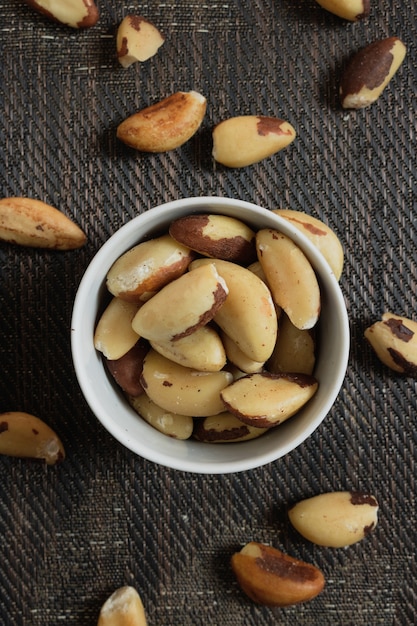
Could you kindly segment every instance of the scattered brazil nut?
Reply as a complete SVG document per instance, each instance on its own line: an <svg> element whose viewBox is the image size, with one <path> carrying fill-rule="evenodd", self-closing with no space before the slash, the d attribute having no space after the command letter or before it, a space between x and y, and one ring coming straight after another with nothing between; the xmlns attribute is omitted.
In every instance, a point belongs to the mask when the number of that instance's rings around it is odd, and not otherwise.
<svg viewBox="0 0 417 626"><path fill-rule="evenodd" d="M165 152L176 149L185 143L196 133L202 122L206 111L206 97L195 91L177 92L161 101L142 110L125 119L117 128L117 137L124 143L130 147L140 151L154 153Z"/></svg>
<svg viewBox="0 0 417 626"><path fill-rule="evenodd" d="M5 241L23 246L61 250L69 250L82 247L86 242L86 234L71 220L60 211L48 204L36 199L24 197L8 197L0 199L0 239Z"/></svg>
<svg viewBox="0 0 417 626"><path fill-rule="evenodd" d="M35 10L52 20L77 29L84 28L88 28L94 26L97 22L99 18L99 13L98 8L93 0L25 0L26 3Z"/></svg>
<svg viewBox="0 0 417 626"><path fill-rule="evenodd" d="M255 232L240 220L228 216L213 214L197 214L183 217L173 221L170 226L169 233L175 240L203 255L244 265L248 265L256 260Z"/></svg>
<svg viewBox="0 0 417 626"><path fill-rule="evenodd" d="M261 428L268 428L278 425L292 416L306 404L313 397L318 387L318 381L312 376L300 374L272 374L268 372L262 372L244 376L233 382L221 391L221 396L226 408L243 422Z"/></svg>
<svg viewBox="0 0 417 626"><path fill-rule="evenodd" d="M291 523L294 527L304 538L318 545L337 548L349 546L361 540L373 530L377 524L378 504L375 496L365 493L342 491L325 493L309 498L299 502L289 509L288 514Z"/></svg>
<svg viewBox="0 0 417 626"><path fill-rule="evenodd" d="M231 168L239 168L254 164L278 152L288 146L296 138L296 131L290 123L278 118L259 115L236 116L225 120L216 125L212 132L213 144L212 156L216 162Z"/></svg>
<svg viewBox="0 0 417 626"><path fill-rule="evenodd" d="M138 302L148 293L156 292L172 280L184 274L195 255L190 249L180 244L167 234L150 240L139 243L118 258L107 273L106 285L111 294L127 301Z"/></svg>
<svg viewBox="0 0 417 626"><path fill-rule="evenodd" d="M381 321L376 322L365 330L364 336L375 352L380 361L392 370L409 377L417 379L417 322L396 314L387 312L382 315Z"/></svg>
<svg viewBox="0 0 417 626"><path fill-rule="evenodd" d="M341 243L337 235L327 224L316 218L303 212L289 209L277 209L272 211L289 222L303 234L319 249L331 268L337 280L340 280L343 268L344 260L344 251Z"/></svg>
<svg viewBox="0 0 417 626"><path fill-rule="evenodd" d="M401 65L406 55L406 46L398 37L389 37L374 42L358 51L348 63L342 75L339 88L340 99L343 109L359 109L369 106L378 99Z"/></svg>
<svg viewBox="0 0 417 626"><path fill-rule="evenodd" d="M319 317L321 306L320 288L313 268L305 255L292 239L273 229L262 229L256 233L256 242L259 260L266 277L274 302L285 311L291 321L297 328L304 329L312 328L316 323Z"/></svg>
<svg viewBox="0 0 417 626"><path fill-rule="evenodd" d="M309 564L290 556L271 546L256 542L250 542L243 547L241 551L234 554L231 559L231 567L243 592L256 603L272 607L285 607L309 601L318 595L323 589L325 585L325 579L323 574L316 566Z"/></svg>
<svg viewBox="0 0 417 626"><path fill-rule="evenodd" d="M101 608L97 624L97 626L147 626L147 619L142 601L136 589L130 586L123 586L114 591L108 599L104 603Z"/></svg>
<svg viewBox="0 0 417 626"><path fill-rule="evenodd" d="M117 57L119 62L124 68L128 68L134 63L139 61L143 62L155 55L164 42L164 38L156 26L142 16L129 14L121 22L118 28L116 37Z"/></svg>
<svg viewBox="0 0 417 626"><path fill-rule="evenodd" d="M63 445L56 433L42 420L34 415L18 411L13 411L0 414L0 454L9 456L44 460L47 465L53 465L65 459L65 453Z"/></svg>
<svg viewBox="0 0 417 626"><path fill-rule="evenodd" d="M367 18L370 13L370 0L316 0L321 7L334 14L349 21L355 22Z"/></svg>

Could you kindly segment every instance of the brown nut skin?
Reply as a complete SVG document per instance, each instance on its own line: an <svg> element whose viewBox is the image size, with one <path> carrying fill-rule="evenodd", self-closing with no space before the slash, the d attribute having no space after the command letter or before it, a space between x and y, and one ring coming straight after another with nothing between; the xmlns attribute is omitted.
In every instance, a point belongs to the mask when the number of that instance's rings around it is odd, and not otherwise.
<svg viewBox="0 0 417 626"><path fill-rule="evenodd" d="M214 160L229 168L237 168L249 166L269 157L283 149L293 142L296 136L296 132L292 125L284 120L273 117L248 115L229 118L219 123L213 130L213 146L212 155Z"/></svg>
<svg viewBox="0 0 417 626"><path fill-rule="evenodd" d="M114 262L107 275L107 288L113 295L130 302L139 302L146 293L156 292L171 281L185 273L195 254L188 248L180 244L168 235L158 237L138 244L123 254Z"/></svg>
<svg viewBox="0 0 417 626"><path fill-rule="evenodd" d="M234 554L231 559L232 569L243 592L256 603L272 607L285 607L309 601L318 595L323 589L325 585L325 579L323 573L315 566L301 561L286 554L273 547L255 542L250 542L239 552Z"/></svg>
<svg viewBox="0 0 417 626"><path fill-rule="evenodd" d="M0 414L0 453L9 456L44 460L47 465L53 465L64 460L65 456L65 451L62 443L57 435L45 422L34 415L18 411L13 411Z"/></svg>
<svg viewBox="0 0 417 626"><path fill-rule="evenodd" d="M99 18L99 13L97 5L91 0L25 0L26 4L38 12L44 15L49 19L77 29L89 28L95 25Z"/></svg>
<svg viewBox="0 0 417 626"><path fill-rule="evenodd" d="M82 247L86 242L86 235L76 224L56 208L39 200L25 197L10 197L0 199L0 239L23 246L59 250L72 250Z"/></svg>
<svg viewBox="0 0 417 626"><path fill-rule="evenodd" d="M356 22L364 19L368 17L370 13L370 0L316 0L319 5L323 8L337 16L352 22Z"/></svg>
<svg viewBox="0 0 417 626"><path fill-rule="evenodd" d="M147 621L143 604L139 595L133 587L129 586L125 586L116 590L105 602L102 606L98 619L97 626L147 626Z"/></svg>
<svg viewBox="0 0 417 626"><path fill-rule="evenodd" d="M256 260L255 233L245 224L237 219L222 215L199 214L186 216L172 222L169 231L170 235L178 242L203 255L244 265L248 265Z"/></svg>
<svg viewBox="0 0 417 626"><path fill-rule="evenodd" d="M331 492L318 495L299 502L289 509L288 514L291 523L298 532L306 539L318 545L336 548L342 548L358 542L374 530L377 523L378 505L376 498L368 493L341 491L343 492Z"/></svg>
<svg viewBox="0 0 417 626"><path fill-rule="evenodd" d="M194 91L188 92L178 92L153 105L146 108L130 116L117 127L117 137L124 143L130 147L140 151L155 153L165 152L176 149L185 143L196 133L202 122L205 114L207 105L205 97Z"/></svg>
<svg viewBox="0 0 417 626"><path fill-rule="evenodd" d="M394 371L411 378L417 379L417 322L389 312L382 314L382 319L366 329L364 335L382 363Z"/></svg>
<svg viewBox="0 0 417 626"><path fill-rule="evenodd" d="M378 99L401 65L406 55L406 47L398 37L390 37L382 40L378 40L363 48L352 57L342 75L339 90L341 104L344 109L360 109L369 106Z"/></svg>
<svg viewBox="0 0 417 626"><path fill-rule="evenodd" d="M123 391L133 397L136 397L142 394L143 388L140 379L142 372L144 359L149 349L149 344L145 341L140 339L128 352L118 359L112 360L104 358L105 364L109 372Z"/></svg>
<svg viewBox="0 0 417 626"><path fill-rule="evenodd" d="M118 28L116 40L117 54L118 60L122 67L127 68L137 61L143 62L155 55L164 42L164 38L156 27L150 22L142 16L129 14L123 19Z"/></svg>

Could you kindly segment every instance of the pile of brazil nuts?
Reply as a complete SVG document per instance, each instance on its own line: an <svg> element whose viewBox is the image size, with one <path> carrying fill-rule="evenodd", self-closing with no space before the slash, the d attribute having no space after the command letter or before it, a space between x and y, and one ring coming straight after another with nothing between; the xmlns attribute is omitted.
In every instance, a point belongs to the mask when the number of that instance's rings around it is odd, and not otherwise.
<svg viewBox="0 0 417 626"><path fill-rule="evenodd" d="M98 321L94 335L94 347L101 352L107 368L136 412L150 424L166 435L180 439L192 438L206 442L241 441L257 437L296 414L316 393L319 383L313 375L316 356L315 334L321 306L320 289L314 270L303 252L289 237L269 227L255 232L240 220L225 215L191 214L173 221L166 232L138 244L119 257L108 271L106 283L111 299ZM312 219L299 212L297 220L300 227ZM295 212L287 211L287 219L294 219ZM323 225L321 231L325 236L330 230ZM340 257L335 263L340 270Z"/></svg>

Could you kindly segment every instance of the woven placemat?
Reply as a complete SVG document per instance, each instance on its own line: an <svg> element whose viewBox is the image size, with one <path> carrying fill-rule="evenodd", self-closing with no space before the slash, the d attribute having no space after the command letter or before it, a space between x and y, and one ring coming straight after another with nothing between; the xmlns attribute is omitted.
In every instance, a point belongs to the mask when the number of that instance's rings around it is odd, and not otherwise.
<svg viewBox="0 0 417 626"><path fill-rule="evenodd" d="M86 247L66 254L0 245L1 375L0 411L21 410L41 416L61 435L68 456L63 464L53 468L21 459L0 458L2 489L0 504L0 624L16 626L90 625L96 623L101 604L119 585L132 584L141 594L151 626L213 626L414 624L416 611L416 381L395 375L380 364L363 339L363 330L387 309L415 319L417 250L416 105L417 64L415 52L417 9L413 2L374 1L369 19L353 25L325 11L313 0L265 0L226 2L129 3L101 0L99 23L81 32L51 22L18 0L0 0L0 195L36 197L57 207L79 224L89 237ZM70 351L70 319L76 289L90 259L111 234L137 214L168 200L203 195L238 197L272 209L286 207L305 211L327 222L337 232L345 249L345 266L341 284L349 312L352 345L346 379L334 407L318 430L291 454L264 467L234 475L204 476L186 474L149 463L124 449L106 433L87 406L75 378ZM230 569L230 555L251 540L267 542L320 567L326 576L326 590L310 603L285 609L268 609L254 604L242 594ZM354 488L375 494L380 504L379 526L365 541L345 549L320 548L300 539L287 521L288 504L320 492ZM166 154L142 155L120 144L114 130L126 116L179 90L203 92L208 102L207 115L198 134L180 149ZM229 116L250 113L286 118L297 130L297 140L284 152L242 170L231 170L212 163L211 131L214 124ZM338 79L350 55L364 45L395 34L407 45L407 58L377 104L360 112L342 111L338 98ZM124 70L115 58L115 32L126 13L143 14L160 28L167 39L155 58Z"/></svg>

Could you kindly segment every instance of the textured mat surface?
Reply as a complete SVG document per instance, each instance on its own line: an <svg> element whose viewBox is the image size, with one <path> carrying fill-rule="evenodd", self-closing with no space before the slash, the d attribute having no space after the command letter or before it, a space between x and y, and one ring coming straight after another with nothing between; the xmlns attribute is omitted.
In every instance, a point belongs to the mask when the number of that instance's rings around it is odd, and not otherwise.
<svg viewBox="0 0 417 626"><path fill-rule="evenodd" d="M77 31L52 23L18 0L0 0L0 195L36 197L54 205L76 221L88 234L88 244L80 251L64 253L30 250L4 244L0 246L1 375L0 411L21 410L39 415L61 434L68 457L57 469L18 459L1 458L0 527L0 624L18 626L90 625L96 623L100 606L117 586L134 584L143 599L151 626L213 624L217 626L414 624L417 607L416 528L416 382L394 375L378 362L363 339L363 330L386 310L416 318L417 232L417 190L416 161L417 9L414 2L373 1L371 15L365 22L350 24L321 9L313 0L244 0L219 3L191 2L130 3L100 0L101 21L88 31ZM288 456L265 467L235 475L208 476L188 475L148 463L115 443L92 415L78 387L70 357L70 318L75 291L90 259L112 233L134 216L164 201L196 195L235 196L270 208L291 207L324 219L338 234L345 248L345 268L341 283L349 311L352 344L346 380L333 409L312 437ZM249 540L268 542L321 567L328 581L324 592L311 603L286 609L268 609L252 604L239 590L229 566L231 554ZM326 490L355 489L372 492L381 503L378 529L364 541L342 551L320 548L301 540L289 526L285 513L288 503ZM207 115L198 135L173 153L145 156L128 149L116 140L115 127L130 114L178 90L202 91L208 99ZM215 165L211 158L211 126L227 116L256 112L285 118L297 128L298 138L287 150L256 165L233 171ZM397 75L374 106L359 112L343 112L338 101L338 80L348 57L363 45L393 34L403 39L409 52ZM115 31L124 15L134 12L146 16L163 30L167 40L155 58L124 71L115 58Z"/></svg>

